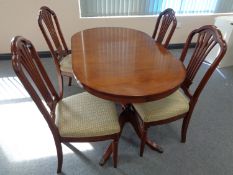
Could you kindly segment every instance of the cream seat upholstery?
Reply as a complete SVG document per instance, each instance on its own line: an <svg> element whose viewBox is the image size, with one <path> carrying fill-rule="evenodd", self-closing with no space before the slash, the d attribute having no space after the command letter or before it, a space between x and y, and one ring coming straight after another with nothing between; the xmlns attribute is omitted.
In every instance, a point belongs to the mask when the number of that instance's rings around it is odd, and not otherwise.
<svg viewBox="0 0 233 175"><path fill-rule="evenodd" d="M151 122L158 121L170 118L173 116L175 117L175 116L183 114L189 111L189 100L178 90L169 96L160 100L152 101L153 102L139 103L133 104L134 107L144 122Z"/></svg>
<svg viewBox="0 0 233 175"><path fill-rule="evenodd" d="M72 64L72 55L70 54L68 55L67 55L61 60L60 64L60 68L62 72L67 72L72 74L73 73Z"/></svg>
<svg viewBox="0 0 233 175"><path fill-rule="evenodd" d="M55 122L62 137L91 137L109 135L121 132L120 131L120 127L118 121L118 117L116 109L115 104L111 102L94 96L86 92L64 98L59 102L57 103L56 110L56 120Z"/></svg>

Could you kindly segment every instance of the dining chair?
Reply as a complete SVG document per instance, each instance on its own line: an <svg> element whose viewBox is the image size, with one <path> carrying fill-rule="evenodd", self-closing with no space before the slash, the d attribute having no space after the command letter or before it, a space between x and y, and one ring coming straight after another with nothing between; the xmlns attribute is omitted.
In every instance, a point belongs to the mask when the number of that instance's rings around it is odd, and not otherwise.
<svg viewBox="0 0 233 175"><path fill-rule="evenodd" d="M42 6L39 11L38 23L41 31L43 35L50 50L52 56L56 64L58 64L63 76L65 76L69 78L68 86L71 86L73 74L72 65L72 59L70 50L68 48L62 33L58 19L54 11L49 8L45 6Z"/></svg>
<svg viewBox="0 0 233 175"><path fill-rule="evenodd" d="M62 143L77 142L91 142L107 140L112 140L113 156L113 161L114 167L117 167L118 141L119 139L120 127L117 112L114 103L97 97L85 92L63 98L63 94L62 77L60 71L57 71L57 81L59 85L58 93L56 90L41 62L39 57L32 43L28 40L20 36L16 36L11 40L12 63L13 69L25 88L28 92L42 114L48 125L53 136L56 147L58 160L57 173L61 172L63 160Z"/></svg>
<svg viewBox="0 0 233 175"><path fill-rule="evenodd" d="M196 38L196 44L190 59L186 67L186 77L181 86L178 90L173 93L165 98L155 101L148 102L142 103L138 103L132 104L136 114L141 122L142 133L141 140L140 152L140 156L143 156L144 147L146 141L148 128L151 126L163 124L175 121L182 118L183 122L181 132L181 142L186 142L186 138L188 126L194 109L200 95L207 82L223 57L227 49L227 45L222 36L221 32L214 26L210 25L207 25L192 31L189 35L186 42L181 55L180 60L183 63L185 59L192 40ZM191 90L190 88L197 73L200 67L208 54L214 47L219 47L219 53L215 56L214 61L208 68L208 69L201 78L200 82Z"/></svg>
<svg viewBox="0 0 233 175"><path fill-rule="evenodd" d="M152 37L157 42L161 44L166 48L168 47L169 43L177 25L177 19L176 19L174 10L170 8L166 9L162 12L159 14L154 30Z"/></svg>

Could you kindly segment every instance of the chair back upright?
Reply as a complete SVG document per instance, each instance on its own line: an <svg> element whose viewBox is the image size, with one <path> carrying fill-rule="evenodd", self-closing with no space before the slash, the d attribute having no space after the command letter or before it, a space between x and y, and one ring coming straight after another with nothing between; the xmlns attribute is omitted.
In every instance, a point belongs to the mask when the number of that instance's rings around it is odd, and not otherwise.
<svg viewBox="0 0 233 175"><path fill-rule="evenodd" d="M18 77L27 91L28 92L40 111L47 122L55 138L58 138L59 133L57 128L55 124L55 108L58 101L62 98L62 94L58 94L55 89L44 68L34 47L32 43L28 40L20 36L17 36L12 39L11 43L12 61L12 65L15 72ZM59 80L61 83L61 76L58 76Z"/></svg>
<svg viewBox="0 0 233 175"><path fill-rule="evenodd" d="M196 44L194 50L192 54L189 62L186 68L186 77L181 87L184 91L186 95L190 98L190 104L196 105L195 104L201 92L212 74L220 62L223 58L225 54L227 49L227 45L221 33L216 27L216 26L211 25L208 25L201 27L198 29L194 30L190 33L188 37L180 58L181 61L184 62L189 47L192 42L193 38L196 38ZM193 93L190 92L190 86L191 86L196 75L200 67L205 60L205 59L210 52L214 47L219 47L219 51L216 55L214 59L213 58L214 61L209 67L201 79L201 80L195 89Z"/></svg>
<svg viewBox="0 0 233 175"><path fill-rule="evenodd" d="M49 8L45 6L42 6L40 9L39 13L38 22L39 26L46 41L53 57L58 59L58 62L60 62L63 57L69 54L69 51L66 43L62 33L58 19L54 11Z"/></svg>
<svg viewBox="0 0 233 175"><path fill-rule="evenodd" d="M161 44L166 48L168 47L169 43L177 25L177 21L176 19L174 10L170 8L168 8L159 14L155 27L152 37L156 42Z"/></svg>

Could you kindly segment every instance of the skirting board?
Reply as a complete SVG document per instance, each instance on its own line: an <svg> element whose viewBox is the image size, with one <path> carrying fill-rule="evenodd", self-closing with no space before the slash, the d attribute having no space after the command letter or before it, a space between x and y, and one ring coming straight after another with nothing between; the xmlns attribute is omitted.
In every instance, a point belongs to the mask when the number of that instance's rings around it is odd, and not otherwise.
<svg viewBox="0 0 233 175"><path fill-rule="evenodd" d="M42 51L38 52L39 57L42 58L46 58L51 57L51 55L49 51ZM0 54L0 60L8 60L12 58L12 54L10 53L6 53L4 54Z"/></svg>
<svg viewBox="0 0 233 175"><path fill-rule="evenodd" d="M182 49L184 47L184 43L179 43L177 44L170 44L168 47L168 49ZM42 51L38 52L38 53L40 57L41 58L46 58L51 57L51 55L49 51ZM11 53L6 53L4 54L0 54L0 60L7 60L11 59L12 55ZM195 47L195 43L191 43L190 47L193 48Z"/></svg>

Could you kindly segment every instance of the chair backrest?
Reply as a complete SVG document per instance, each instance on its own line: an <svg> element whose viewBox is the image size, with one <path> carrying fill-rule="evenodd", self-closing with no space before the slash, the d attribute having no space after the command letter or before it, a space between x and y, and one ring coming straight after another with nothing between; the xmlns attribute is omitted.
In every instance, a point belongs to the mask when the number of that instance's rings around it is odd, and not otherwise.
<svg viewBox="0 0 233 175"><path fill-rule="evenodd" d="M192 54L189 62L186 69L186 77L181 87L184 91L187 96L191 99L192 104L195 104L201 92L212 74L220 62L223 58L227 49L227 46L220 31L216 28L216 26L211 25L208 25L201 27L198 29L194 30L190 33L188 37L180 58L181 61L184 62L188 49L194 38L196 39L196 44L194 50ZM219 47L219 51L216 55L213 62L204 74L202 78L193 93L191 93L189 89L198 71L202 64L205 60L206 57L214 47Z"/></svg>
<svg viewBox="0 0 233 175"><path fill-rule="evenodd" d="M14 70L16 74L35 103L47 122L54 136L58 136L58 131L54 121L55 119L55 107L57 102L62 98L62 94L58 94L55 89L47 74L33 45L30 41L20 36L17 36L12 39L11 43L12 61L12 65ZM62 80L61 75L58 76L61 88ZM57 73L60 74L60 72Z"/></svg>
<svg viewBox="0 0 233 175"><path fill-rule="evenodd" d="M160 43L166 48L167 48L173 34L177 25L177 21L176 19L174 10L170 8L167 9L160 13L156 23L154 31L152 37L156 42Z"/></svg>
<svg viewBox="0 0 233 175"><path fill-rule="evenodd" d="M51 53L53 57L58 59L59 62L64 56L65 56L69 54L69 51L66 43L62 33L58 19L54 11L53 11L49 8L45 6L42 6L39 12L38 23L44 37L47 43Z"/></svg>

